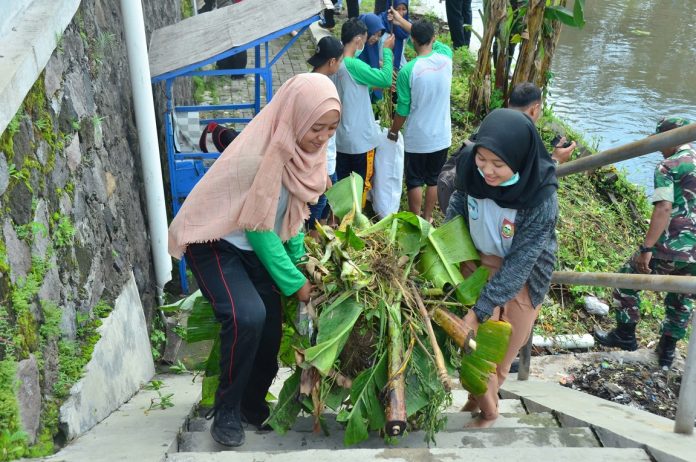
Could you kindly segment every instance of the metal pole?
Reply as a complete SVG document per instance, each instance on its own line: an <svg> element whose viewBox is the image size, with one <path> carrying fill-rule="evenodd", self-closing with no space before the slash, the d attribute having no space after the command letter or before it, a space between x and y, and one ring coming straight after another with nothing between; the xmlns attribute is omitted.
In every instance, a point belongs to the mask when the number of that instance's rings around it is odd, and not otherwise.
<svg viewBox="0 0 696 462"><path fill-rule="evenodd" d="M633 142L617 147L608 149L599 153L585 157L563 164L557 168L557 176L559 177L594 169L618 162L687 143L692 142L696 139L696 122L689 125L658 134Z"/></svg>
<svg viewBox="0 0 696 462"><path fill-rule="evenodd" d="M121 0L120 2L129 67L130 79L132 89L143 180L146 198L148 225L155 272L157 293L160 303L164 302L164 285L171 279L172 259L168 253L168 225L157 130L149 65L142 4L140 0Z"/></svg>
<svg viewBox="0 0 696 462"><path fill-rule="evenodd" d="M533 343L533 328L530 332L528 341L519 352L518 374L517 377L518 380L523 381L528 380L530 368L531 358L531 354Z"/></svg>
<svg viewBox="0 0 696 462"><path fill-rule="evenodd" d="M694 430L694 421L696 417L696 341L690 341L689 344L684 373L682 377L674 429L676 433L692 435ZM692 336L696 331L696 315L692 319Z"/></svg>
<svg viewBox="0 0 696 462"><path fill-rule="evenodd" d="M552 276L551 282L559 284L616 287L638 290L647 290L663 292L682 293L692 294L696 293L696 277L688 276L671 276L647 274L600 273L589 273L562 271L555 271Z"/></svg>

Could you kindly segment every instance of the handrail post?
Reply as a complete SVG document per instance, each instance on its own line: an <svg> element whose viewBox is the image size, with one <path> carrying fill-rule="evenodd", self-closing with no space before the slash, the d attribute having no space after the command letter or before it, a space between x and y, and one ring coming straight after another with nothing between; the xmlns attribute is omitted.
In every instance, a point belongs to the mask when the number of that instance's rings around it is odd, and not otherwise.
<svg viewBox="0 0 696 462"><path fill-rule="evenodd" d="M694 422L696 418L696 341L691 340L689 343L684 374L682 377L676 416L675 421L674 432L688 435L692 435L694 430ZM692 335L696 335L696 315L692 320Z"/></svg>
<svg viewBox="0 0 696 462"><path fill-rule="evenodd" d="M528 380L530 368L531 358L532 345L533 341L533 327L530 332L528 341L519 352L519 359L518 372L517 379L521 381Z"/></svg>

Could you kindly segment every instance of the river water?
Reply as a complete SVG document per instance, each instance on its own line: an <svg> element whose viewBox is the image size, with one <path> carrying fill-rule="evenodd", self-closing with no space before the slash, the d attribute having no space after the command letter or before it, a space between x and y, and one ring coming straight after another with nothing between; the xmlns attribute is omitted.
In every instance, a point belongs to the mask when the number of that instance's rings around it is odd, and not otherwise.
<svg viewBox="0 0 696 462"><path fill-rule="evenodd" d="M696 0L586 0L586 24L583 30L564 26L552 66L554 75L548 100L553 105L555 113L584 134L588 141L595 140L600 150L638 140L654 132L656 122L661 116L680 115L696 120ZM624 169L632 182L645 186L649 193L652 189L652 179L655 166L662 158L660 153L648 155L622 162L617 165Z"/></svg>
<svg viewBox="0 0 696 462"><path fill-rule="evenodd" d="M585 27L581 29L564 26L552 66L554 77L549 89L548 103L552 104L555 112L601 150L638 140L652 133L658 118L668 115L682 115L696 120L696 0L586 0ZM648 193L652 192L652 178L655 165L663 158L658 152L616 164L626 171L631 182L645 186ZM444 20L445 16L444 3L434 0L418 0L422 8L431 9ZM472 0L474 29L481 33L482 27L478 11L482 9L482 0ZM479 42L472 36L471 51L478 51Z"/></svg>

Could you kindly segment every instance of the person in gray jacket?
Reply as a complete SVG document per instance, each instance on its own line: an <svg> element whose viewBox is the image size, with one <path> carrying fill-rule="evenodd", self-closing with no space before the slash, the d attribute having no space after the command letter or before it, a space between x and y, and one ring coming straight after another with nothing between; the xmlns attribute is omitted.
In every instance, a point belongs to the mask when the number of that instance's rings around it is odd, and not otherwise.
<svg viewBox="0 0 696 462"><path fill-rule="evenodd" d="M487 393L479 396L470 395L464 411L481 411L469 427L489 427L498 416L498 391L507 376L511 364L521 347L526 343L542 302L548 290L556 258L557 243L555 229L558 214L557 191L558 184L554 165L531 119L519 111L508 109L496 109L483 120L473 144L461 154L457 166L456 189L450 200L446 220L450 220L459 215L464 216L474 244L480 255L480 265L489 269L490 276L473 308L466 313L463 321L475 334L479 325L490 318L503 320L512 324L512 332L506 356L489 379ZM466 275L476 269L475 262L464 262L462 272Z"/></svg>

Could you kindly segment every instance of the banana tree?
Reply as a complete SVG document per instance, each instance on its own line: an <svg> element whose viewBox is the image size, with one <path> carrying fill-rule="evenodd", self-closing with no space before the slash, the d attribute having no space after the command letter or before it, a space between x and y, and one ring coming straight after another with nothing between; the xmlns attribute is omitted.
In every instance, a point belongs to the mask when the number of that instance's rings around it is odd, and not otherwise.
<svg viewBox="0 0 696 462"><path fill-rule="evenodd" d="M476 68L470 80L470 90L469 111L482 117L491 109L492 92L497 92L499 100L506 101L512 87L521 82L533 82L543 89L548 83L552 60L560 35L562 25L581 28L585 25L584 12L585 0L576 0L571 11L566 6L566 0L484 0L483 22L484 30ZM512 76L510 75L515 49L519 44L519 49Z"/></svg>

